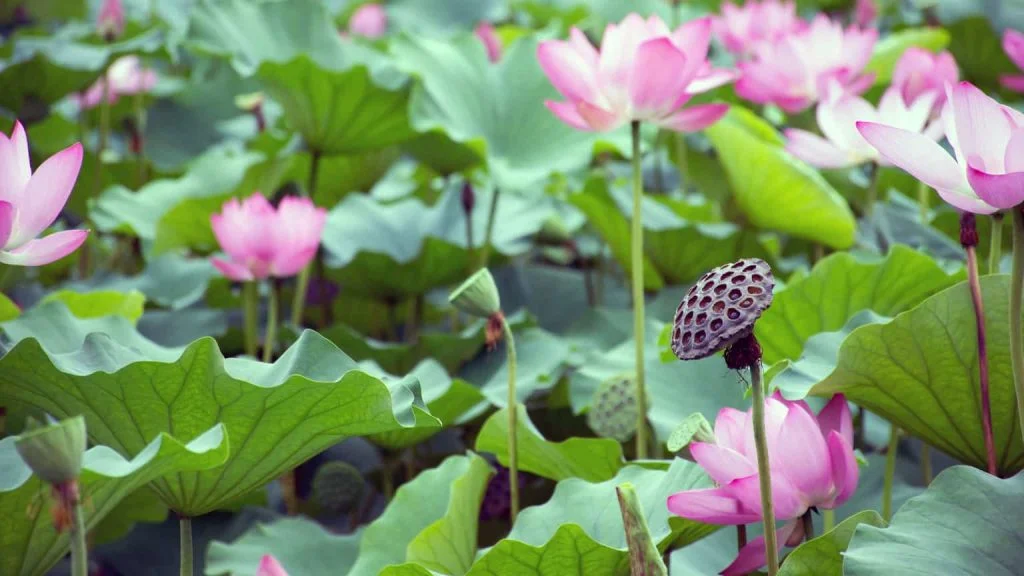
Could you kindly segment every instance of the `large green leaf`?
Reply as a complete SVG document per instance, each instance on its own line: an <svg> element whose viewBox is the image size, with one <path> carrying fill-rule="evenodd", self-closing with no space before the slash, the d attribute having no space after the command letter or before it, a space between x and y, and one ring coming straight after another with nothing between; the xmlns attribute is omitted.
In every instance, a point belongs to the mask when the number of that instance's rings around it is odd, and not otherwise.
<svg viewBox="0 0 1024 576"><path fill-rule="evenodd" d="M347 574L355 560L362 532L349 535L335 535L326 531L318 524L303 517L281 519L269 524L258 524L231 543L212 541L206 553L205 574L209 576L222 576L255 574L263 555L272 554L290 574L311 576Z"/></svg>
<svg viewBox="0 0 1024 576"><path fill-rule="evenodd" d="M597 542L578 524L567 523L558 527L548 541L541 545L535 546L511 538L502 540L488 550L472 567L466 576L626 576L629 572L628 555L624 552Z"/></svg>
<svg viewBox="0 0 1024 576"><path fill-rule="evenodd" d="M802 544L786 557L779 573L780 576L843 576L843 555L858 526L864 524L876 527L883 527L885 523L879 514L873 510L868 510L849 517L827 532Z"/></svg>
<svg viewBox="0 0 1024 576"><path fill-rule="evenodd" d="M135 276L124 276L116 274L96 275L87 280L69 283L67 288L78 291L115 291L125 293L136 291L141 292L150 302L173 309L179 309L192 305L202 298L212 280L223 277L207 259L191 259L172 253L159 256L148 262L144 270Z"/></svg>
<svg viewBox="0 0 1024 576"><path fill-rule="evenodd" d="M86 528L92 530L123 499L146 484L172 474L188 474L220 467L229 457L229 442L222 425L217 424L185 444L168 434L159 433L130 460L124 459L121 454L107 446L95 446L86 452L79 481L82 494L88 504L84 508ZM47 485L30 471L20 458L14 447L15 436L0 440L0 513L4 518L4 528L0 533L0 572L12 576L42 576L67 553L69 546L68 532L57 532L48 509L54 504Z"/></svg>
<svg viewBox="0 0 1024 576"><path fill-rule="evenodd" d="M120 315L135 324L143 314L145 303L145 296L139 291L120 292L116 291L99 291L82 293L69 290L61 290L48 295L42 302L57 301L64 303L74 315L80 318L96 318L111 315Z"/></svg>
<svg viewBox="0 0 1024 576"><path fill-rule="evenodd" d="M984 468L986 461L979 406L978 361L974 311L968 287L966 281L940 292L886 324L872 324L854 330L839 349L838 364L833 372L810 391L814 395L845 394L848 399L884 417L903 429L963 462ZM1009 355L1008 296L1010 280L1007 275L991 275L981 279L987 336L992 418L998 467L1002 473L1014 473L1024 468L1024 451L1016 411Z"/></svg>
<svg viewBox="0 0 1024 576"><path fill-rule="evenodd" d="M589 163L596 139L594 135L572 129L553 116L543 104L546 99L557 99L558 95L540 68L536 56L537 41L532 37L522 38L507 49L498 64L489 63L480 40L472 35L466 35L450 40L439 40L424 38L400 38L392 46L400 65L422 79L413 90L410 106L410 117L413 127L420 132L440 130L453 140L469 146L485 159L491 176L501 190L526 190L544 181L554 172L569 172L583 168Z"/></svg>
<svg viewBox="0 0 1024 576"><path fill-rule="evenodd" d="M951 35L950 50L964 74L964 79L968 80L985 90L999 90L999 77L1004 74L1015 74L1018 69L1006 54L1001 45L1000 36L985 16L971 16L952 23L946 27Z"/></svg>
<svg viewBox="0 0 1024 576"><path fill-rule="evenodd" d="M771 306L757 323L755 332L762 347L765 362L770 364L785 358L794 360L799 357L807 338L817 333L839 330L857 311L870 310L884 316L893 316L911 308L929 296L953 284L963 275L948 275L932 258L905 247L896 245L885 258L859 257L846 253L833 254L818 263L809 275L787 285L785 289L778 291Z"/></svg>
<svg viewBox="0 0 1024 576"><path fill-rule="evenodd" d="M865 72L875 73L875 85L889 84L896 64L906 49L916 46L937 52L948 46L950 39L950 34L942 28L908 28L888 35L881 39L875 46L871 59L865 67Z"/></svg>
<svg viewBox="0 0 1024 576"><path fill-rule="evenodd" d="M1024 525L1020 520L1024 512L1024 473L1005 479L995 478L980 470L964 466L955 466L938 475L925 493L909 501L898 510L889 528L880 528L868 525L858 527L845 554L843 573L848 576L876 575L897 576L924 574L957 574L983 576L1009 576L1018 573L1022 558L1021 542L1024 538Z"/></svg>
<svg viewBox="0 0 1024 576"><path fill-rule="evenodd" d="M224 359L212 338L201 338L183 349L163 348L139 336L125 319L115 316L94 320L76 320L61 303L50 302L2 326L17 343L0 361L0 403L20 408L42 411L61 417L84 414L91 440L133 455L145 448L145 440L163 432L182 437L193 436L221 421L231 437L239 439L225 465L218 470L178 475L174 481L160 480L151 485L169 507L180 514L194 516L209 512L263 485L341 439L417 425L437 426L439 421L424 414L416 378L385 382L362 370L333 344L309 330L272 365L245 359Z"/></svg>
<svg viewBox="0 0 1024 576"><path fill-rule="evenodd" d="M395 29L420 34L447 35L457 31L471 31L479 22L498 22L504 20L508 15L507 1L503 0L448 0L440 4L434 0L391 0L386 5L390 25Z"/></svg>
<svg viewBox="0 0 1024 576"><path fill-rule="evenodd" d="M515 334L517 358L516 393L518 403L525 403L530 396L536 392L549 389L555 385L566 369L570 353L569 346L566 342L557 336L540 328L529 328ZM499 345L497 349L489 352L481 358L467 365L460 375L465 380L480 387L481 391L489 403L494 406L503 407L507 405L508 366L506 345Z"/></svg>
<svg viewBox="0 0 1024 576"><path fill-rule="evenodd" d="M0 292L0 322L5 322L17 318L21 313L21 308L8 297Z"/></svg>
<svg viewBox="0 0 1024 576"><path fill-rule="evenodd" d="M855 237L855 223L853 215L845 200L818 172L786 152L773 128L749 110L734 105L728 115L705 131L715 149L729 177L737 204L755 227L784 232L838 249L847 248L853 244Z"/></svg>
<svg viewBox="0 0 1024 576"><path fill-rule="evenodd" d="M616 440L605 438L587 438L573 437L561 442L553 442L545 439L535 428L523 406L518 406L517 436L518 444L518 469L557 481L573 478L578 478L591 482L600 482L613 478L624 463L621 446ZM502 465L508 465L508 408L503 408L490 416L477 434L475 447L477 451L495 454Z"/></svg>

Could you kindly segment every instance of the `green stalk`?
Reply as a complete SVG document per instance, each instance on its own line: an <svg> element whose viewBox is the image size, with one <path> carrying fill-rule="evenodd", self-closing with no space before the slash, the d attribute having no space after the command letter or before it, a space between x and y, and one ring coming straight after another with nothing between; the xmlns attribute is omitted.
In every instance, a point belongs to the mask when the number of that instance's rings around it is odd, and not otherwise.
<svg viewBox="0 0 1024 576"><path fill-rule="evenodd" d="M758 361L750 366L751 386L753 398L752 421L757 458L765 542L766 546L766 556L769 576L775 576L779 569L779 564L776 527L772 497L769 455L765 427L765 399L761 363Z"/></svg>
<svg viewBox="0 0 1024 576"><path fill-rule="evenodd" d="M103 162L103 155L108 146L110 127L111 106L109 101L110 95L109 67L105 67L103 73L103 81L101 101L100 105L99 136L97 151L94 197L98 197L101 191L102 184Z"/></svg>
<svg viewBox="0 0 1024 576"><path fill-rule="evenodd" d="M875 164L870 164L870 183L866 193L866 204L864 214L866 217L870 217L873 213L874 205L877 201L878 197L878 193L879 167Z"/></svg>
<svg viewBox="0 0 1024 576"><path fill-rule="evenodd" d="M1024 348L1022 348L1021 317L1021 300L1024 287L1024 213L1019 205L1013 209L1013 249L1011 277L1010 306L1010 338L1012 370L1014 378L1017 406L1017 414L1020 421L1021 434L1024 434Z"/></svg>
<svg viewBox="0 0 1024 576"><path fill-rule="evenodd" d="M310 262L300 273L298 279L294 296L291 316L292 324L297 328L302 326L302 322L305 304L306 296L314 263ZM314 198L318 175L321 153L316 150L311 150L311 164L308 179L307 194L310 199ZM318 254L317 258L322 257Z"/></svg>
<svg viewBox="0 0 1024 576"><path fill-rule="evenodd" d="M988 267L988 274L998 274L1000 269L1002 242L1002 228L1004 216L1003 212L996 212L991 215L991 228L990 249Z"/></svg>
<svg viewBox="0 0 1024 576"><path fill-rule="evenodd" d="M929 221L929 188L923 181L918 181L917 193L920 212L920 218L922 223L927 224Z"/></svg>
<svg viewBox="0 0 1024 576"><path fill-rule="evenodd" d="M71 524L69 537L71 549L71 576L88 576L88 564L85 521L80 498L78 494L77 481L71 480L75 485L72 489L73 499L71 503Z"/></svg>
<svg viewBox="0 0 1024 576"><path fill-rule="evenodd" d="M634 320L636 389L637 418L636 445L636 458L641 460L647 457L646 399L644 373L644 281L642 208L643 188L640 146L640 121L632 121L632 135L633 201L631 224L631 257L632 293Z"/></svg>
<svg viewBox="0 0 1024 576"><path fill-rule="evenodd" d="M834 510L830 509L822 509L823 523L823 534L833 529L835 522L835 514Z"/></svg>
<svg viewBox="0 0 1024 576"><path fill-rule="evenodd" d="M898 450L898 444L900 433L899 429L892 424L886 457L886 466L884 476L882 503L882 514L883 518L887 523L891 520L892 512L892 497L896 464L896 458Z"/></svg>
<svg viewBox="0 0 1024 576"><path fill-rule="evenodd" d="M927 443L922 443L920 455L920 460L923 482L926 487L929 486L933 478L933 473L931 460L930 447Z"/></svg>
<svg viewBox="0 0 1024 576"><path fill-rule="evenodd" d="M268 302L268 310L267 325L265 334L262 360L266 363L272 362L273 357L273 352L276 340L276 332L278 320L278 312L279 304L278 289L276 280L271 279L270 284Z"/></svg>
<svg viewBox="0 0 1024 576"><path fill-rule="evenodd" d="M489 207L485 230L485 234L484 243L481 249L481 253L479 261L479 265L477 269L487 267L492 247L492 237L500 191L496 186L493 191Z"/></svg>
<svg viewBox="0 0 1024 576"><path fill-rule="evenodd" d="M517 358L514 337L509 323L503 318L502 326L506 344L508 363L508 397L507 401L508 421L508 442L509 464L510 498L510 523L514 525L519 509L518 459L517 448L517 417L518 405L516 393L516 378Z"/></svg>
<svg viewBox="0 0 1024 576"><path fill-rule="evenodd" d="M144 104L144 93L140 91L135 94L133 98L133 111L135 118L137 135L139 140L139 148L136 160L137 166L138 188L141 188L146 183L146 166L144 144L145 111Z"/></svg>
<svg viewBox="0 0 1024 576"><path fill-rule="evenodd" d="M249 356L255 357L257 350L257 326L258 304L258 286L255 280L243 283L244 340L245 353Z"/></svg>
<svg viewBox="0 0 1024 576"><path fill-rule="evenodd" d="M193 576L193 547L191 518L183 516L179 518L180 548L180 576Z"/></svg>

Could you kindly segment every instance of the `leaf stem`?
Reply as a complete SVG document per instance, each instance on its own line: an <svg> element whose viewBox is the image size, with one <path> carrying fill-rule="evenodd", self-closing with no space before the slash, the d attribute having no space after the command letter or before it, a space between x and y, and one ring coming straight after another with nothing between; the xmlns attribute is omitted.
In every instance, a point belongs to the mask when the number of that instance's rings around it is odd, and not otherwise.
<svg viewBox="0 0 1024 576"><path fill-rule="evenodd" d="M835 525L835 511L832 509L823 509L822 512L823 524L822 528L823 534L833 529Z"/></svg>
<svg viewBox="0 0 1024 576"><path fill-rule="evenodd" d="M1024 347L1022 347L1021 319L1021 300L1024 289L1024 214L1022 207L1018 206L1013 209L1013 248L1009 313L1010 313L1010 338L1012 370L1014 378L1017 406L1017 414L1020 421L1020 432L1024 435Z"/></svg>
<svg viewBox="0 0 1024 576"><path fill-rule="evenodd" d="M987 467L989 474L997 475L996 456L994 442L989 385L989 366L988 359L985 320L976 252L975 247L970 246L965 248L967 256L968 280L976 321L981 413Z"/></svg>
<svg viewBox="0 0 1024 576"><path fill-rule="evenodd" d="M991 214L991 227L990 248L988 266L988 274L998 274L1000 270L1003 231L1003 225L1004 215L1002 211Z"/></svg>
<svg viewBox="0 0 1024 576"><path fill-rule="evenodd" d="M500 190L495 186L490 200L485 230L484 242L481 251L478 269L487 267L492 249L492 238L500 192Z"/></svg>
<svg viewBox="0 0 1024 576"><path fill-rule="evenodd" d="M928 224L929 220L929 193L930 191L928 185L919 180L917 190L918 201L920 212L920 219L923 224Z"/></svg>
<svg viewBox="0 0 1024 576"><path fill-rule="evenodd" d="M109 139L110 129L111 106L109 101L111 96L110 87L110 78L109 65L104 67L102 79L102 92L100 106L100 112L98 142L96 153L96 174L94 178L95 185L94 194L94 198L99 196L102 186L102 182L103 168L104 164L103 159L104 152L107 148Z"/></svg>
<svg viewBox="0 0 1024 576"><path fill-rule="evenodd" d="M88 565L86 535L86 529L77 480L71 480L65 491L71 495L70 507L71 521L69 538L71 549L71 576L88 576Z"/></svg>
<svg viewBox="0 0 1024 576"><path fill-rule="evenodd" d="M647 435L646 416L647 408L645 388L644 351L644 275L642 209L643 187L640 145L640 121L633 121L631 125L632 147L633 191L631 226L631 264L635 351L636 404L638 407L636 433L636 459L643 459L647 458Z"/></svg>
<svg viewBox="0 0 1024 576"><path fill-rule="evenodd" d="M884 474L882 502L882 514L883 518L887 523L891 520L892 512L892 498L897 455L900 432L898 427L892 424L886 456L886 466Z"/></svg>
<svg viewBox="0 0 1024 576"><path fill-rule="evenodd" d="M271 278L269 289L267 322L264 340L262 360L267 363L272 362L275 344L278 319L279 298L277 281Z"/></svg>
<svg viewBox="0 0 1024 576"><path fill-rule="evenodd" d="M772 495L769 457L765 427L765 398L761 364L759 360L750 365L751 385L753 398L752 419L754 437L757 459L765 543L766 547L766 556L769 576L775 576L779 569L777 538Z"/></svg>
<svg viewBox="0 0 1024 576"><path fill-rule="evenodd" d="M502 327L506 343L508 367L507 403L508 419L508 442L510 497L510 523L514 525L519 509L518 455L517 428L518 405L516 391L516 379L517 359L515 341L511 328L507 320L502 317Z"/></svg>
<svg viewBox="0 0 1024 576"><path fill-rule="evenodd" d="M193 576L193 547L191 518L186 516L179 516L179 523L180 545L180 576Z"/></svg>
<svg viewBox="0 0 1024 576"><path fill-rule="evenodd" d="M300 272L297 282L296 289L294 296L291 316L292 324L297 327L302 327L302 322L306 297L314 264L315 263L311 262ZM310 171L308 176L307 195L312 200L315 196L315 191L317 184L319 168L321 157L321 152L317 150L311 150L311 158ZM318 250L317 258L322 258Z"/></svg>
<svg viewBox="0 0 1024 576"><path fill-rule="evenodd" d="M257 339L258 291L258 286L256 281L249 281L244 283L242 288L243 296L244 330L244 341L245 353L249 356L256 357L257 349Z"/></svg>
<svg viewBox="0 0 1024 576"><path fill-rule="evenodd" d="M133 96L133 112L135 119L135 128L138 148L137 149L137 166L138 188L144 187L147 175L146 170L145 143L144 130L146 118L146 111L144 105L144 93L140 91Z"/></svg>

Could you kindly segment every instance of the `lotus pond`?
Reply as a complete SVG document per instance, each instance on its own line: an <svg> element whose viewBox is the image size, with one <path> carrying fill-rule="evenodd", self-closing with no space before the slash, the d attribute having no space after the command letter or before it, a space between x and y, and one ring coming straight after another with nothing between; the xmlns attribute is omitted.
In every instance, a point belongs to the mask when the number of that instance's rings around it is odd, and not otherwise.
<svg viewBox="0 0 1024 576"><path fill-rule="evenodd" d="M686 576L763 574L793 576L1024 575L1024 8L1008 0L384 0L0 0L0 576Z"/></svg>

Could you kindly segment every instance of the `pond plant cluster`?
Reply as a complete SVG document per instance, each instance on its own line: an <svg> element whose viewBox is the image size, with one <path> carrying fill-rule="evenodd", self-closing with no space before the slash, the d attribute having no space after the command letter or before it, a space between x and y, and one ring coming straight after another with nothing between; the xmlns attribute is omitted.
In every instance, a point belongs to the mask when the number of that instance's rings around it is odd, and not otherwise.
<svg viewBox="0 0 1024 576"><path fill-rule="evenodd" d="M0 576L87 575L385 576L1024 575L1024 107L1024 10L1011 1L719 0L2 0L0 18Z"/></svg>

